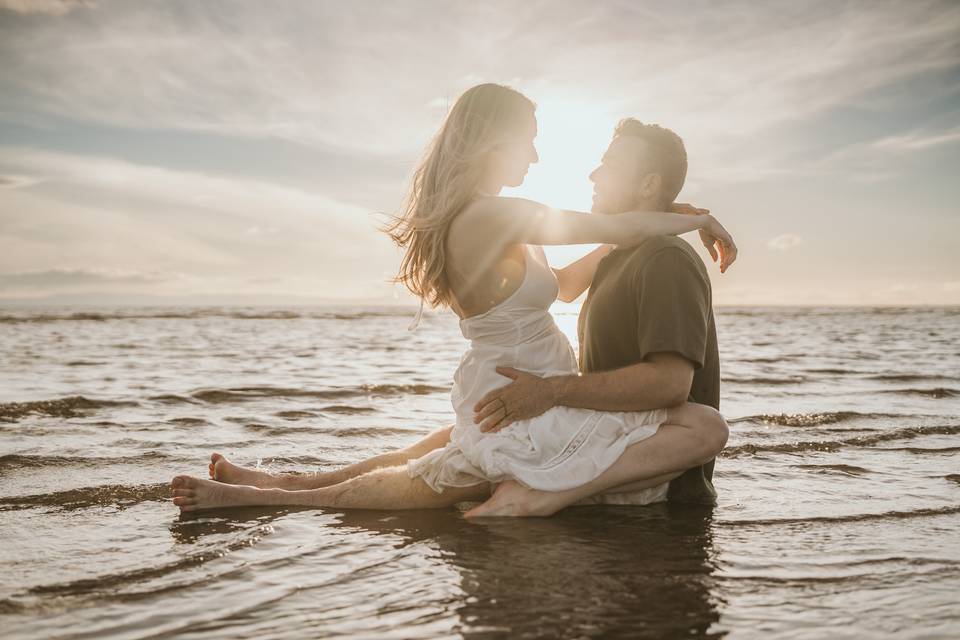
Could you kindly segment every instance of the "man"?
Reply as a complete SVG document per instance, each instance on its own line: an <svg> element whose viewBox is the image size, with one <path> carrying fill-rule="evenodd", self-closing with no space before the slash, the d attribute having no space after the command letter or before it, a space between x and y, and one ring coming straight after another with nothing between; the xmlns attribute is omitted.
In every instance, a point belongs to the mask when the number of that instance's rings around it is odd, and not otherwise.
<svg viewBox="0 0 960 640"><path fill-rule="evenodd" d="M476 420L484 431L498 430L515 421L534 417L557 405L613 411L636 411L675 406L689 400L719 408L719 369L710 284L702 261L686 242L671 236L652 238L635 247L612 248L599 264L579 321L581 375L543 378L512 369L497 369L514 382L489 393L478 403ZM682 188L688 166L682 140L668 129L630 119L621 121L599 167L589 176L595 186L593 213L612 214L632 210L667 210ZM222 482L289 489L312 489L337 484L374 470L401 465L449 443L451 427L439 430L410 446L335 470L311 475L272 475L234 465L218 454L211 457L210 477ZM671 481L669 499L713 503L712 461ZM700 234L715 261L719 255L723 272L736 257L736 248Z"/></svg>
<svg viewBox="0 0 960 640"><path fill-rule="evenodd" d="M710 283L704 264L688 242L673 236L658 236L633 247L615 248L600 262L579 317L580 375L543 378L505 367L497 371L514 382L487 394L475 408L483 431L498 430L518 420L532 418L557 405L612 411L644 410L677 405L687 400L719 408L719 362ZM621 120L599 167L589 175L594 185L593 214L614 214L632 210L665 210L678 196L685 179L688 161L682 140L671 130L630 119ZM714 503L717 496L712 483L713 460L670 481L669 500ZM736 248L718 244L723 272L735 257ZM713 259L718 259L713 237L701 235Z"/></svg>

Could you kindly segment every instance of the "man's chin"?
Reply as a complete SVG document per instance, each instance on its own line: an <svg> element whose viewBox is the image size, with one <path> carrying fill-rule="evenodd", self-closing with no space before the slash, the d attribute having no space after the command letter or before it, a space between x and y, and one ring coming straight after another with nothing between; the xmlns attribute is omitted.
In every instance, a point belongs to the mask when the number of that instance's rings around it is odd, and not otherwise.
<svg viewBox="0 0 960 640"><path fill-rule="evenodd" d="M594 200L591 205L590 212L597 214L605 214L609 213L608 209L603 204L598 202Z"/></svg>

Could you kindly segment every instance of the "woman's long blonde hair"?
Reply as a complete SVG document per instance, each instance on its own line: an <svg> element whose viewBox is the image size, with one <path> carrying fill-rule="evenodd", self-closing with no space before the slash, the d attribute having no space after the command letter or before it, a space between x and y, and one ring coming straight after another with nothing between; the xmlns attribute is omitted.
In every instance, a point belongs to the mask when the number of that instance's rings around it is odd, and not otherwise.
<svg viewBox="0 0 960 640"><path fill-rule="evenodd" d="M405 252L395 281L403 284L411 291L433 307L451 304L452 295L446 269L446 239L452 220L478 192L490 152L516 134L517 127L535 107L534 103L518 91L498 84L481 84L466 91L456 101L413 175L411 188L402 211L384 229Z"/></svg>

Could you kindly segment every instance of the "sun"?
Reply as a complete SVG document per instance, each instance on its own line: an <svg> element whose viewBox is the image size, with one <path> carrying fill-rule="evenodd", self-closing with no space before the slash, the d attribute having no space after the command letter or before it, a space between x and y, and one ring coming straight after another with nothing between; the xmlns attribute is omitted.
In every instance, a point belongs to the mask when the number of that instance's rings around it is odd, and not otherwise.
<svg viewBox="0 0 960 640"><path fill-rule="evenodd" d="M538 134L535 143L540 161L531 167L523 184L518 187L504 190L503 195L528 198L554 207L589 212L592 199L592 185L588 176L599 162L611 139L617 118L607 106L580 98L543 96L541 92L533 92L537 103ZM594 246L549 247L545 249L552 266L563 266L588 252Z"/></svg>

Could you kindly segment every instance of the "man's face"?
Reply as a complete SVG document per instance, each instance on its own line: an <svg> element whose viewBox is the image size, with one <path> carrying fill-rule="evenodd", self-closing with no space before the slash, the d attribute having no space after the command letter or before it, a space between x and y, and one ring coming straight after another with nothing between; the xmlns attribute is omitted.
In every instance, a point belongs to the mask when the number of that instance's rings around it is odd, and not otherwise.
<svg viewBox="0 0 960 640"><path fill-rule="evenodd" d="M602 159L600 164L589 176L594 185L594 190L591 211L595 213L613 214L625 212L635 208L638 198L638 188L641 180L646 172L642 170L649 152L647 143L639 137L622 136L614 139L609 146Z"/></svg>

